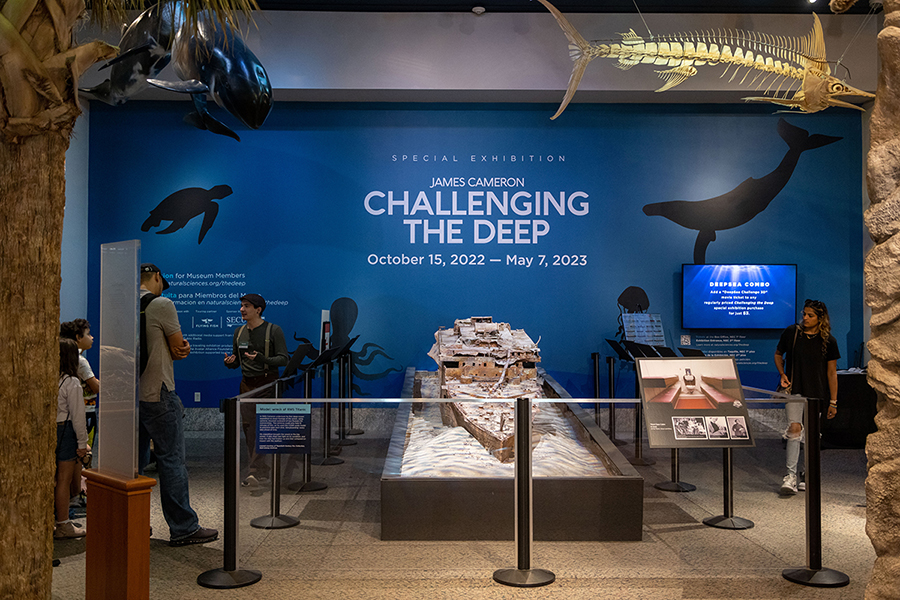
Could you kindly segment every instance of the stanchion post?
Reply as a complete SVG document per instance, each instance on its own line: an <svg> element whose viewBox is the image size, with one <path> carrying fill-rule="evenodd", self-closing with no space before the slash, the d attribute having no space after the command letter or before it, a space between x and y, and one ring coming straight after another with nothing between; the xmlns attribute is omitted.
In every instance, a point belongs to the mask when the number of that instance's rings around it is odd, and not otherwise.
<svg viewBox="0 0 900 600"><path fill-rule="evenodd" d="M596 352L591 353L593 377L593 388L594 393L593 397L596 399L600 399L600 383L599 360L600 353ZM600 426L600 402L594 402L594 415L595 423Z"/></svg>
<svg viewBox="0 0 900 600"><path fill-rule="evenodd" d="M642 405L639 397L635 405L634 454L634 458L629 462L633 465L640 466L647 466L655 464L656 460L648 458L646 459L642 456L643 446L643 426ZM640 395L636 393L636 396Z"/></svg>
<svg viewBox="0 0 900 600"><path fill-rule="evenodd" d="M281 470L281 453L274 453L273 458L272 473L270 495L270 514L254 518L250 522L252 527L264 529L279 529L291 527L298 525L300 521L296 518L288 515L281 515L280 510ZM274 397L278 399L282 398L283 393L282 380L276 380L274 389L275 389Z"/></svg>
<svg viewBox="0 0 900 600"><path fill-rule="evenodd" d="M717 528L739 530L752 528L755 524L751 521L743 518L733 516L733 475L732 448L723 448L723 492L724 514L719 516L709 517L703 520L703 523L709 526Z"/></svg>
<svg viewBox="0 0 900 600"><path fill-rule="evenodd" d="M337 465L345 462L341 459L331 455L340 452L340 448L332 449L331 441L330 437L331 433L331 403L326 401L323 405L322 432L323 438L323 459L317 464L324 465ZM327 399L331 399L332 371L332 365L331 361L327 361L322 365L323 369L323 379L324 385L323 398Z"/></svg>
<svg viewBox="0 0 900 600"><path fill-rule="evenodd" d="M353 390L353 368L352 353L348 352L346 355L347 371L346 375L347 381L347 397L348 399L352 398ZM364 433L363 430L354 427L354 419L353 412L354 408L352 402L349 403L348 414L349 422L347 435L360 435Z"/></svg>
<svg viewBox="0 0 900 600"><path fill-rule="evenodd" d="M671 451L671 474L672 480L655 484L654 487L663 491L678 492L688 492L696 490L696 486L680 481L680 470L679 449L674 447Z"/></svg>
<svg viewBox="0 0 900 600"><path fill-rule="evenodd" d="M615 404L611 402L608 409L609 427L609 431L608 436L615 446L622 446L627 443L623 440L616 439L616 421ZM615 357L607 357L608 375L608 398L615 399Z"/></svg>
<svg viewBox="0 0 900 600"><path fill-rule="evenodd" d="M349 397L347 376L349 351L338 358L339 384L339 397L342 401L339 404L339 423L338 430L339 440L336 445L343 446L355 445L358 442L347 439L348 429L346 422L347 414L346 410L348 403L343 401Z"/></svg>
<svg viewBox="0 0 900 600"><path fill-rule="evenodd" d="M224 492L223 504L224 512L224 530L223 534L224 546L224 565L222 569L211 570L198 575L197 582L200 586L216 589L229 589L247 586L258 582L262 576L261 571L251 570L238 570L237 565L237 554L239 523L238 496L239 474L239 421L238 417L239 401L236 397L224 400L225 421Z"/></svg>
<svg viewBox="0 0 900 600"><path fill-rule="evenodd" d="M328 486L324 483L312 481L311 476L312 468L311 470L312 462L310 453L303 454L303 468L302 481L291 484L287 488L293 491L304 492L318 491L326 489ZM304 398L308 402L312 395L312 373L308 368L304 374Z"/></svg>
<svg viewBox="0 0 900 600"><path fill-rule="evenodd" d="M839 571L822 567L821 486L821 464L820 460L821 440L821 409L823 401L817 398L807 398L805 463L806 469L806 535L807 567L785 569L782 574L785 579L792 582L813 587L842 587L848 585L850 581L849 576Z"/></svg>
<svg viewBox="0 0 900 600"><path fill-rule="evenodd" d="M537 587L552 583L556 576L548 570L531 568L531 556L533 540L532 513L532 445L532 406L531 399L516 399L515 414L515 536L517 554L517 569L501 569L494 572L493 578L496 582L513 587Z"/></svg>

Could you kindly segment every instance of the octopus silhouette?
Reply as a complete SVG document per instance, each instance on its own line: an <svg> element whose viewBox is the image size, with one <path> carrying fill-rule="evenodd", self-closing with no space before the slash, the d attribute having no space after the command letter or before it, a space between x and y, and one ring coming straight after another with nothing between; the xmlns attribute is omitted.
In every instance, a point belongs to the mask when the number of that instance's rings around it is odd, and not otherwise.
<svg viewBox="0 0 900 600"><path fill-rule="evenodd" d="M392 373L404 371L399 367L391 367L387 369L375 372L370 372L361 368L370 366L379 357L383 357L390 361L395 361L384 350L380 345L372 342L366 342L360 351L350 351L351 359L351 371L353 376L352 393L356 397L372 395L363 392L355 380L372 381L383 378ZM339 347L347 343L350 339L350 334L358 316L359 311L356 302L350 298L342 297L333 302L330 309L331 329L331 347ZM293 336L296 341L309 343L308 339Z"/></svg>

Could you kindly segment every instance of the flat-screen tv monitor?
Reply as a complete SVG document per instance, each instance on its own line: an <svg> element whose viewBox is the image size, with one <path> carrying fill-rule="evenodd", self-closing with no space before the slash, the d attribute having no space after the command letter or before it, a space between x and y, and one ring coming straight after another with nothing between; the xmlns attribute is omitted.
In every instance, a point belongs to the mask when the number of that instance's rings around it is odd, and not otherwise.
<svg viewBox="0 0 900 600"><path fill-rule="evenodd" d="M717 264L696 265L684 264L682 268L683 281L682 294L682 328L687 329L783 329L796 321L797 265Z"/></svg>

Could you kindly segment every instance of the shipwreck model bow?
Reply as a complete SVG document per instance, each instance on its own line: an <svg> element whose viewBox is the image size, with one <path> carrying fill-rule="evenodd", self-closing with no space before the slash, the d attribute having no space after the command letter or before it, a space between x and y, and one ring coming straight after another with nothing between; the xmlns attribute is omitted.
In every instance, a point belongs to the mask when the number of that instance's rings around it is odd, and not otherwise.
<svg viewBox="0 0 900 600"><path fill-rule="evenodd" d="M826 59L823 31L818 16L813 12L814 24L812 31L802 39L743 31L705 32L664 35L647 42L632 30L624 34L620 43L589 43L548 0L539 0L554 16L570 42L570 56L575 63L564 99L552 120L561 114L573 97L588 63L597 57L618 59L617 67L626 70L637 64L651 64L670 67L657 73L666 82L657 92L669 90L697 73L696 66L725 64L727 70L734 65L733 79L741 68L747 69L740 82L745 82L752 71L756 73L749 83L759 89L769 81L764 93L768 93L777 82L773 96L749 97L745 101L768 102L810 113L834 106L864 110L857 106L838 99L841 95L873 98L874 94L855 89L832 75ZM792 97L778 95L786 81L791 89L799 81L799 87Z"/></svg>

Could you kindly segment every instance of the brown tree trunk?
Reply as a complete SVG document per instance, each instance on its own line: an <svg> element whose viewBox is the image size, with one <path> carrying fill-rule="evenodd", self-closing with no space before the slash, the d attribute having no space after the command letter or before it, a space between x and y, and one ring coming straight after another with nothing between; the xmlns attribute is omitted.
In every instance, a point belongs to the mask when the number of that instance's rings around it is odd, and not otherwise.
<svg viewBox="0 0 900 600"><path fill-rule="evenodd" d="M5 376L0 387L0 422L4 431L0 465L0 598L43 599L51 597L53 506L56 431L55 422L57 400L60 258L65 198L65 155L69 142L69 130L22 138L16 143L0 139L0 277L3 281L0 287L0 362Z"/></svg>

